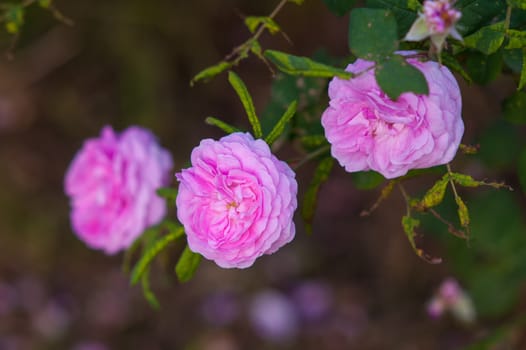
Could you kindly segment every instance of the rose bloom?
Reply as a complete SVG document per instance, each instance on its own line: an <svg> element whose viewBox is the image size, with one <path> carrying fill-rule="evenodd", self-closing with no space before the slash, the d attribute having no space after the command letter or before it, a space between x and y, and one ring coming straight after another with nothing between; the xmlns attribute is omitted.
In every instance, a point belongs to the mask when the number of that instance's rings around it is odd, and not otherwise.
<svg viewBox="0 0 526 350"><path fill-rule="evenodd" d="M130 127L120 134L116 134L111 127L107 126L102 129L100 137L88 139L73 160L65 176L65 193L70 196L72 210L71 214L72 226L79 238L92 248L104 250L108 254L113 254L130 246L137 237L148 227L159 222L166 213L166 202L156 194L156 189L168 184L171 170L173 166L170 153L159 146L155 137L150 131L139 127Z"/></svg>
<svg viewBox="0 0 526 350"><path fill-rule="evenodd" d="M297 184L294 173L286 163L277 159L263 140L254 140L249 133L233 133L218 140L205 139L192 151L191 158L192 166L175 175L180 182L178 194L176 201L178 218L185 228L190 249L226 268L245 268L251 266L258 257L264 254L271 254L293 239L295 232L293 214L297 206Z"/></svg>
<svg viewBox="0 0 526 350"><path fill-rule="evenodd" d="M419 13L418 17L412 25L409 31L406 35L403 40L410 41L420 41L428 37L430 37L432 43L437 52L440 53L446 42L445 41L448 36L452 36L456 40L463 41L462 37L455 27L456 24L462 16L461 12L457 10L453 7L455 0L426 0L423 4L423 13Z"/></svg>
<svg viewBox="0 0 526 350"><path fill-rule="evenodd" d="M447 163L453 159L458 148L464 129L461 113L461 95L457 82L448 68L433 61L420 61L416 58L411 58L407 61L423 73L428 83L429 95L418 95L410 92L404 93L394 102L381 89L376 82L374 69L370 69L375 63L359 59L347 67L347 71L360 74L350 80L346 80L335 77L329 84L330 105L322 114L322 123L327 138L331 145L331 153L348 172L371 170L377 171L387 178L393 178L405 175L410 169L430 167ZM415 52L398 52L405 55Z"/></svg>

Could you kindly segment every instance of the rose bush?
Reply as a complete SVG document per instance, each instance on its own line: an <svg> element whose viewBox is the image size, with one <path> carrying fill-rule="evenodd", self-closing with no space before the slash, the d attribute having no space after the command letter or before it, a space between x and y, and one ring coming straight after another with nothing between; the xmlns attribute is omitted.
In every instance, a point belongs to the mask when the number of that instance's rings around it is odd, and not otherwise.
<svg viewBox="0 0 526 350"><path fill-rule="evenodd" d="M100 137L86 140L80 151L76 154L65 176L65 193L70 196L72 209L71 216L72 225L78 237L91 247L104 250L107 254L112 254L128 247L147 227L160 221L166 212L165 201L156 195L156 189L168 183L170 170L173 166L170 153L160 147L154 135L148 130L138 127L130 127L119 135L115 133L111 127L107 126L102 129Z"/></svg>
<svg viewBox="0 0 526 350"><path fill-rule="evenodd" d="M297 184L294 173L287 164L279 160L272 154L268 145L262 140L254 140L249 133L233 133L218 140L204 139L192 152L191 157L192 167L183 170L176 175L180 183L176 202L179 221L184 225L187 236L189 248L225 268L245 268L251 266L260 255L272 253L293 239L295 232L293 214L297 206Z"/></svg>
<svg viewBox="0 0 526 350"><path fill-rule="evenodd" d="M458 148L464 129L464 125L461 116L461 95L457 82L448 68L433 61L421 61L416 58L409 58L408 62L424 74L429 86L429 95L418 95L408 92L402 94L396 101L392 101L379 87L375 78L374 62L359 59L348 66L346 70L359 75L350 80L335 77L329 84L330 105L322 115L322 123L327 138L331 145L331 153L348 172L375 170L387 178L393 178L405 175L410 169L430 167L447 163L452 160ZM414 52L398 52L405 56Z"/></svg>

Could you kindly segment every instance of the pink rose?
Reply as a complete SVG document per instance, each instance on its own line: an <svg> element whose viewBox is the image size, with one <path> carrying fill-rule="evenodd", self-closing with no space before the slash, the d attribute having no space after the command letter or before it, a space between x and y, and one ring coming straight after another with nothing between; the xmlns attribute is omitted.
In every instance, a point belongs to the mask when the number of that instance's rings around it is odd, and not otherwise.
<svg viewBox="0 0 526 350"><path fill-rule="evenodd" d="M102 129L100 137L87 140L70 165L65 178L65 193L70 196L72 209L71 218L74 231L89 247L103 250L108 254L113 254L130 246L137 237L148 227L159 222L166 213L165 201L156 194L156 189L168 183L170 170L173 166L169 152L160 147L154 135L148 130L138 127L130 127L119 135L115 134L112 128L108 126Z"/></svg>
<svg viewBox="0 0 526 350"><path fill-rule="evenodd" d="M330 104L321 117L327 139L332 144L331 153L348 172L375 170L387 178L394 178L404 175L411 169L432 167L450 162L455 155L465 128L461 117L461 94L457 83L449 69L432 61L422 62L415 58L407 60L425 75L429 86L429 95L417 95L413 93L404 93L396 101L392 101L378 86L374 75L373 62L359 59L347 67L347 71L361 74L349 80L345 80L335 77L329 84ZM399 52L404 55L415 52Z"/></svg>
<svg viewBox="0 0 526 350"><path fill-rule="evenodd" d="M217 141L210 139L202 140L199 146L194 149L191 156L192 167L175 174L180 183L176 204L178 218L185 228L190 249L226 268L245 268L251 266L258 257L264 254L271 254L293 239L295 232L293 214L297 206L297 184L294 173L287 164L277 159L263 140L254 140L249 133L233 133Z"/></svg>

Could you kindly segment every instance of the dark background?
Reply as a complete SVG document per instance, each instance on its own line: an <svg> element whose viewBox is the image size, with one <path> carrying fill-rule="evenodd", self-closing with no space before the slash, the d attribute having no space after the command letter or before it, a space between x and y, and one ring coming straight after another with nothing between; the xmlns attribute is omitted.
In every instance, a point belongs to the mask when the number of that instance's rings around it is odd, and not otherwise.
<svg viewBox="0 0 526 350"><path fill-rule="evenodd" d="M486 87L468 86L458 78L464 95L465 144L482 144L478 156L459 156L452 168L483 178L508 182L516 191L484 189L462 191L473 211L475 243L471 246L447 233L443 225L428 224L423 230L426 249L446 260L441 265L430 265L414 255L399 223L406 206L397 190L370 218L358 216L379 196L379 190L358 191L348 175L338 165L321 192L312 236L307 236L298 214L296 239L274 255L262 257L248 270L224 270L205 260L192 281L180 286L172 270L178 249L156 261L152 274L153 286L163 307L158 311L151 310L138 287L130 287L126 275L121 271L122 255L110 256L89 249L70 231L67 199L63 193L63 173L85 138L96 136L103 125L109 124L119 131L134 123L150 128L173 154L177 170L186 165L191 150L202 138L222 136L220 131L203 123L209 114L238 125L247 126L242 107L224 75L189 88L189 81L198 71L222 59L231 49L250 37L241 16L269 14L276 1L206 0L182 1L107 1L79 0L57 2L57 7L76 23L72 28L62 24L37 6L30 7L12 60L0 60L0 349L64 349L87 350L120 349L195 349L218 350L257 349L458 349L514 321L524 308L524 226L522 219L526 203L515 173L517 155L524 144L522 130L500 120L500 102L516 88L513 79L505 74ZM347 18L332 15L320 0L311 0L300 7L290 3L276 18L293 43L279 36L264 35L261 45L308 57L322 47L333 57L347 56ZM467 326L450 316L434 321L426 314L426 304L444 278L454 276L472 293L481 316L475 324ZM283 334L272 337L261 333L253 324L250 311L258 297L273 292L274 307L282 311L296 307L299 290L310 287L316 292L306 305L321 305L323 315L313 320L272 316ZM269 101L272 75L262 62L250 57L236 69L253 95L257 109L262 111ZM408 183L408 191L421 195L437 177L430 176ZM311 163L299 171L300 199L314 169ZM521 332L512 327L504 341L513 348L521 349ZM488 268L504 262L503 257L514 257L513 264L491 274ZM497 252L483 250L508 236L514 236ZM297 149L286 147L278 153L284 158L297 155ZM3 32L0 43L7 52L11 38Z"/></svg>

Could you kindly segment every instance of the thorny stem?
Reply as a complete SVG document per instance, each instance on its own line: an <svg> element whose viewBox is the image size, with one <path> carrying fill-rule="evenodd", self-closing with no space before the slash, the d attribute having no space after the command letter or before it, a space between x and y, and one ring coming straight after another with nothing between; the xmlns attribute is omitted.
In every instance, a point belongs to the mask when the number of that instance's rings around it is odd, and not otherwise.
<svg viewBox="0 0 526 350"><path fill-rule="evenodd" d="M238 54L238 56L233 63L236 64L247 54L250 49L250 43L258 40L263 33L265 29L265 24L260 24L257 30L252 37L247 40L242 44L234 48L231 53L226 56L225 60L229 61L233 57ZM286 4L290 0L281 0L280 2L274 9L268 17L273 20Z"/></svg>
<svg viewBox="0 0 526 350"><path fill-rule="evenodd" d="M450 177L449 181L453 191L454 195L456 199L459 198L458 191L457 193L456 187L451 177L452 171L449 163L446 165L448 173L450 176Z"/></svg>
<svg viewBox="0 0 526 350"><path fill-rule="evenodd" d="M458 237L463 239L467 239L468 238L464 232L455 228L455 226L451 223L445 219L435 210L431 208L426 209L430 213L437 219L447 226L450 233Z"/></svg>

